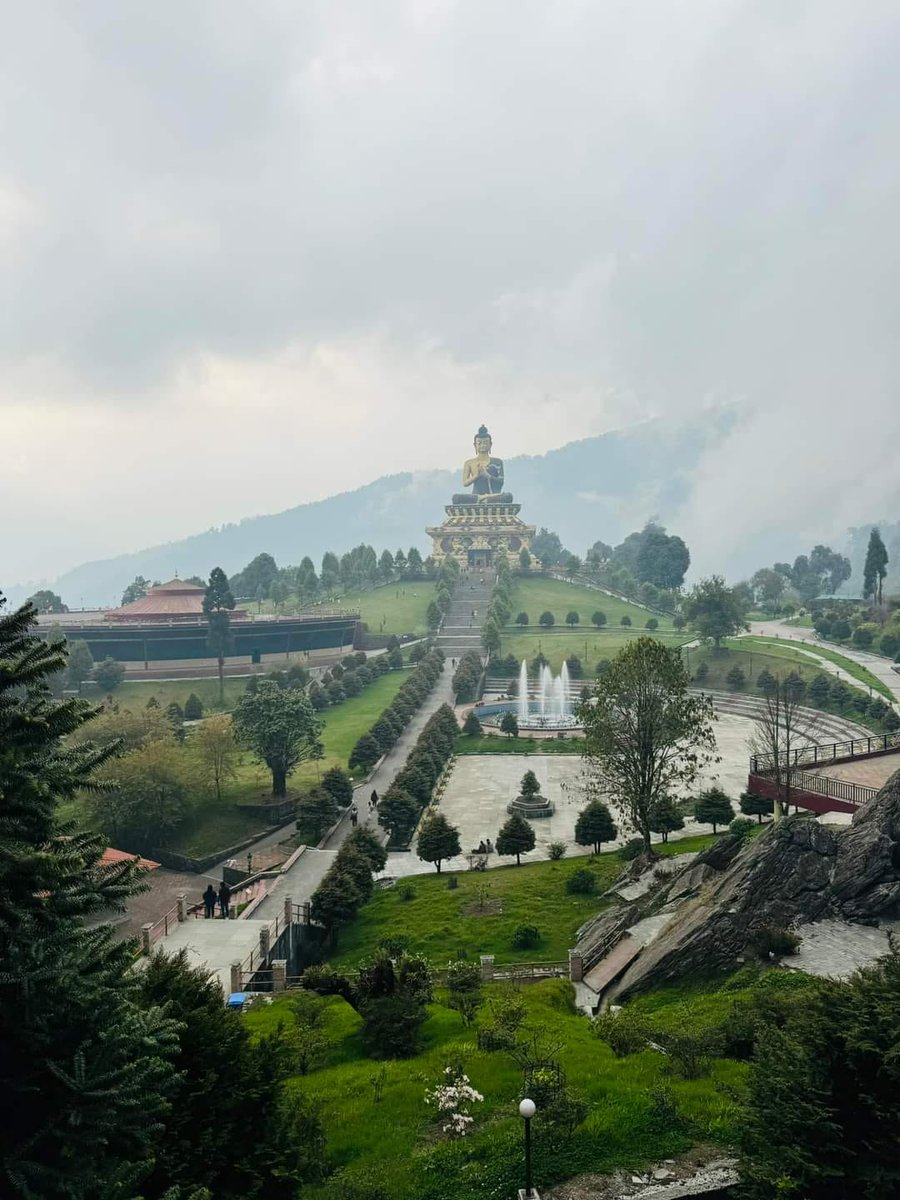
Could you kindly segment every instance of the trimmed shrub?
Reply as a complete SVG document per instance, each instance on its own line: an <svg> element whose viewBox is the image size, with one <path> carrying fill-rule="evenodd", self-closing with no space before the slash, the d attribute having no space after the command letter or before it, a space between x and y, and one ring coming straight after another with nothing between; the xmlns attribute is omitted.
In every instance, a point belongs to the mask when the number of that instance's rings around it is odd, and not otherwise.
<svg viewBox="0 0 900 1200"><path fill-rule="evenodd" d="M566 891L571 894L592 894L596 889L597 883L596 876L588 868L578 868L566 879Z"/></svg>
<svg viewBox="0 0 900 1200"><path fill-rule="evenodd" d="M517 950L534 948L539 944L541 937L538 927L534 925L520 925L514 932L512 940L512 948Z"/></svg>

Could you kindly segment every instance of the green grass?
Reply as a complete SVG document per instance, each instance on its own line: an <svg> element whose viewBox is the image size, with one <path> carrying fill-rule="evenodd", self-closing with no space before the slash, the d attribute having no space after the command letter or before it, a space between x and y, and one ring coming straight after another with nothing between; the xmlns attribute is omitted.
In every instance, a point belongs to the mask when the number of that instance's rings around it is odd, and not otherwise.
<svg viewBox="0 0 900 1200"><path fill-rule="evenodd" d="M219 686L217 677L175 680L126 681L114 692L114 699L123 708L135 709L146 706L151 697L155 697L162 708L174 701L183 706L191 692L198 696L207 711L231 711L246 690L247 677L225 677L225 708L219 704Z"/></svg>
<svg viewBox="0 0 900 1200"><path fill-rule="evenodd" d="M894 698L888 687L864 666L832 649L824 646L819 642L811 643L802 643L809 652L840 668L867 688L871 688L886 699L892 702ZM767 652L785 656L786 647L783 641L756 636L749 636L737 640L741 643L749 643L764 648ZM802 659L811 662L809 655L798 655Z"/></svg>
<svg viewBox="0 0 900 1200"><path fill-rule="evenodd" d="M360 610L361 620L366 623L371 634L409 634L421 636L427 633L426 612L435 590L433 583L428 580L403 583L396 583L343 595L338 602L342 607Z"/></svg>
<svg viewBox="0 0 900 1200"><path fill-rule="evenodd" d="M535 627L542 612L547 611L553 612L557 625L562 625L569 610L579 612L582 626L594 629L590 624L591 615L596 611L605 612L609 626L618 626L622 615L629 615L635 627L643 627L647 619L654 615L659 621L660 629L672 629L672 617L649 611L628 601L575 583L571 584L557 579L538 576L517 579L512 601L514 618L519 611L526 611Z"/></svg>
<svg viewBox="0 0 900 1200"><path fill-rule="evenodd" d="M434 582L427 580L394 583L342 594L332 601L323 603L322 607L358 611L372 634L402 634L423 635L428 631L425 616L429 603L434 595ZM300 607L296 594L291 594L278 610L282 615L303 612L315 613L316 606ZM265 600L260 604L250 601L239 606L250 612L271 613L275 611L271 601Z"/></svg>
<svg viewBox="0 0 900 1200"><path fill-rule="evenodd" d="M441 965L462 951L472 958L487 952L495 955L497 962L564 960L574 941L575 930L588 918L606 905L599 897L623 869L619 852L608 852L592 858L581 856L560 860L529 863L524 855L522 865L494 868L487 872L464 872L457 875L458 888L448 889L448 874L433 872L409 878L416 897L402 901L400 887L378 891L360 910L354 921L340 931L332 961L348 969L375 949L386 934L407 936L410 949ZM587 867L597 875L597 893L589 896L571 895L565 891L566 880L573 871ZM520 924L536 924L541 932L540 945L528 950L513 950L510 939ZM711 844L707 835L655 848L666 853L683 853ZM481 888L491 900L502 902L503 913L466 912L479 902Z"/></svg>
<svg viewBox="0 0 900 1200"><path fill-rule="evenodd" d="M508 754L580 754L582 746L582 740L578 738L545 738L541 739L524 737L510 738L504 735L484 735L476 737L460 735L457 739L454 751L457 755Z"/></svg>
<svg viewBox="0 0 900 1200"><path fill-rule="evenodd" d="M565 659L574 655L582 660L586 676L592 678L597 660L614 658L633 638L649 633L642 628L622 629L616 625L607 632L599 632L589 625L582 625L573 630L565 626L547 630L536 628L521 630L515 626L508 626L503 630L501 654L512 654L518 659L524 658L530 662L540 651L548 660L554 670L558 671ZM692 639L694 635L669 629L657 631L653 634L671 646L679 646Z"/></svg>
<svg viewBox="0 0 900 1200"><path fill-rule="evenodd" d="M762 641L758 644L763 648L750 650L743 647L748 643L755 643L757 639L743 638L724 642L722 652L715 653L711 647L701 647L686 649L683 654L687 666L697 685L707 690L731 692L735 694L759 697L761 693L755 683L764 669L777 676L794 669L808 684L815 676L826 670L823 666L786 644L770 645ZM877 732L881 732L881 725L866 714L861 714L849 703L840 709L831 705L821 710L856 722ZM735 666L740 667L748 680L744 689L736 689L727 680L726 675ZM696 673L702 661L707 662L708 674L702 682L696 681ZM803 702L808 707L818 707L808 693ZM862 691L847 683L851 696Z"/></svg>
<svg viewBox="0 0 900 1200"><path fill-rule="evenodd" d="M384 1063L383 1091L377 1100L374 1084L383 1067L363 1054L360 1016L341 999L331 997L320 1001L327 1046L321 1067L287 1085L307 1093L320 1104L330 1165L379 1182L395 1200L483 1200L514 1195L521 1178L521 1122L517 1114L523 1075L507 1052L481 1052L474 1047L475 1029L464 1027L458 1014L446 1007L439 994L422 1029L421 1051L414 1059ZM620 1060L594 1035L589 1022L574 1009L571 985L561 979L525 986L520 993L527 1010L526 1029L543 1029L562 1047L557 1055L568 1084L587 1104L587 1116L574 1132L551 1132L537 1119L534 1130L534 1174L540 1189L580 1173L635 1169L652 1161L682 1153L697 1141L733 1142L739 1113L731 1094L741 1089L747 1067L726 1059L715 1060L710 1076L688 1082L666 1074L664 1057L652 1049ZM472 1106L476 1124L467 1138L451 1142L440 1137L434 1111L424 1103L424 1092L439 1082L448 1063L460 1062L485 1101ZM292 1020L290 997L251 1009L243 1019L253 1034L260 1035ZM654 1089L665 1085L678 1109L680 1122L662 1119L654 1107ZM490 1023L490 1009L485 1003L476 1020L476 1028ZM311 1187L302 1193L312 1198L327 1195L327 1187ZM486 999L499 995L498 985L485 988ZM656 1015L664 1019L666 1006L661 1004Z"/></svg>
<svg viewBox="0 0 900 1200"><path fill-rule="evenodd" d="M221 805L211 797L203 797L191 817L178 829L169 846L172 851L200 858L222 851L262 830L261 819L241 812L237 806L267 797L271 791L271 772L248 752L242 752L238 759L236 776L224 787ZM391 701L409 674L405 671L392 671L367 686L359 696L347 700L339 707L324 710L323 743L325 754L321 761L302 763L289 779L289 787L294 790L302 789L315 783L322 773L334 765L346 769L351 748L360 735L368 730L378 715ZM79 799L60 806L60 819L79 821L83 818L83 807ZM190 733L184 751L190 755ZM125 707L124 698L119 701Z"/></svg>
<svg viewBox="0 0 900 1200"><path fill-rule="evenodd" d="M180 852L201 857L233 844L256 831L261 822L237 811L236 804L250 802L270 793L272 774L249 753L242 753L236 777L224 794L222 807L212 803L204 805L192 822L181 829L172 848ZM309 761L302 763L289 779L289 787L293 790L303 789L315 783L323 772L336 765L346 769L350 750L360 735L368 730L378 715L391 701L408 675L406 671L394 671L379 678L365 688L361 694L322 714L324 725L322 740L325 752L324 758L317 763Z"/></svg>

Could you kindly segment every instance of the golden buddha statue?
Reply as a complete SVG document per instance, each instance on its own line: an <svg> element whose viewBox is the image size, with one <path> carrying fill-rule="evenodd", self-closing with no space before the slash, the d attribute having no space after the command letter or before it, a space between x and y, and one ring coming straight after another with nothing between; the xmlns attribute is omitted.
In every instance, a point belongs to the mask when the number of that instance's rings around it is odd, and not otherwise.
<svg viewBox="0 0 900 1200"><path fill-rule="evenodd" d="M491 456L492 440L486 427L482 424L474 439L475 457L464 462L462 482L464 487L472 486L472 495L480 500L502 493L504 480L504 470L502 460Z"/></svg>

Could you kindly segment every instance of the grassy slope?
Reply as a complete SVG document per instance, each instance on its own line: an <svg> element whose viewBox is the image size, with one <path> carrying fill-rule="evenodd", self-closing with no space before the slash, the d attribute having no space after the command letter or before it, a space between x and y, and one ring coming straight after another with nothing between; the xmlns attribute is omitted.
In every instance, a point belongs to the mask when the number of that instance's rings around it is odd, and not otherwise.
<svg viewBox="0 0 900 1200"><path fill-rule="evenodd" d="M623 630L615 626L607 632L598 632L589 624L572 630L565 626L547 630L532 628L522 631L516 626L508 626L503 632L501 653L530 661L540 650L549 661L553 669L558 671L566 658L574 654L582 660L586 676L593 675L597 660L613 658L632 639L648 632L642 629ZM690 640L694 635L667 630L655 633L669 646L678 646Z"/></svg>
<svg viewBox="0 0 900 1200"><path fill-rule="evenodd" d="M464 1027L458 1014L446 1008L439 993L422 1031L421 1051L414 1059L384 1063L383 1091L376 1102L373 1084L382 1067L364 1054L358 1014L338 997L321 1000L327 1048L322 1067L290 1084L320 1101L330 1163L378 1180L398 1200L481 1200L514 1194L521 1170L521 1123L516 1113L523 1075L508 1053L475 1050L474 1029ZM527 1010L527 1029L544 1029L561 1048L557 1054L569 1085L588 1103L587 1117L572 1135L551 1134L537 1122L534 1149L535 1182L541 1188L579 1173L631 1169L686 1150L694 1141L711 1140L727 1145L735 1136L738 1111L729 1093L741 1087L747 1068L726 1058L715 1061L710 1075L687 1083L667 1073L663 1056L651 1050L619 1059L593 1035L589 1022L574 1011L570 984L560 980L525 986L520 993ZM462 1061L474 1087L484 1095L484 1103L473 1105L474 1131L462 1141L450 1142L437 1138L434 1110L424 1104L424 1091L437 1083L448 1063ZM684 992L661 998L653 1013L660 1023L679 1024L689 1012L694 1029L714 1023L747 989L722 994L707 1011L686 1007ZM275 1029L280 1019L291 1023L290 998L252 1009L244 1019L256 1035ZM671 1119L660 1120L653 1108L653 1089L665 1087L689 1127L674 1128ZM475 1026L490 1024L490 1007L482 1006ZM498 985L484 989L488 1000L500 994ZM319 1196L322 1189L312 1188L303 1195Z"/></svg>
<svg viewBox="0 0 900 1200"><path fill-rule="evenodd" d="M754 639L741 639L725 643L725 653L715 654L711 647L690 648L684 652L685 660L693 677L702 661L708 664L708 673L701 687L711 690L736 691L726 680L726 675L735 666L740 666L747 678L746 688L736 690L740 695L761 696L755 682L764 669L777 676L794 669L808 683L817 675L827 670L810 658L787 646L762 646L762 649L745 649L743 644ZM860 714L850 703L841 709L831 706L823 710L851 719L880 733L881 726L866 715ZM808 695L803 702L810 707L816 707ZM860 690L848 684L852 694Z"/></svg>
<svg viewBox="0 0 900 1200"><path fill-rule="evenodd" d="M413 582L395 583L340 595L322 606L358 611L372 634L424 634L427 630L425 615L428 605L434 594L434 585L432 581L422 580ZM300 608L296 595L292 594L279 609L279 613L290 614L303 611L315 615L316 607ZM240 606L253 613L274 613L272 601L263 601L261 606L254 602L245 603Z"/></svg>
<svg viewBox="0 0 900 1200"><path fill-rule="evenodd" d="M163 708L173 701L177 702L183 707L188 696L193 692L200 698L207 711L222 711L219 701L219 686L217 677L199 679L130 681L123 683L114 694L114 698L121 707L134 709L146 706L150 698L154 697ZM225 699L224 712L233 709L246 688L246 677L225 677Z"/></svg>
<svg viewBox="0 0 900 1200"><path fill-rule="evenodd" d="M434 596L434 584L429 581L416 581L399 584L392 584L342 596L339 601L342 607L359 609L362 621L366 623L371 634L408 634L423 635L427 632L426 615L428 605Z"/></svg>
<svg viewBox="0 0 900 1200"><path fill-rule="evenodd" d="M597 896L614 881L623 866L618 852L611 852L589 859L582 857L529 864L525 855L521 865L493 869L487 873L467 872L458 875L458 888L448 889L448 875L434 872L411 878L416 898L405 902L398 887L380 891L360 910L355 920L339 932L337 949L331 961L350 969L362 956L372 953L386 933L407 936L412 951L423 953L436 963L443 963L463 951L471 957L493 952L498 963L514 961L564 961L578 926L604 906ZM597 875L597 895L568 895L564 881L573 871L587 867ZM537 924L542 936L538 946L528 950L514 950L510 944L514 932L520 924ZM491 900L502 900L503 912L495 915L465 914L464 910L477 903L482 887ZM682 853L708 845L711 838L703 836L656 848L666 853Z"/></svg>
<svg viewBox="0 0 900 1200"><path fill-rule="evenodd" d="M819 642L803 644L806 649L840 668L867 688L871 688L886 699L892 702L893 698L887 686L864 666ZM747 636L732 644L748 643L780 656L791 654L809 663L813 661L808 655L801 655L782 640L753 636Z"/></svg>
<svg viewBox="0 0 900 1200"><path fill-rule="evenodd" d="M181 827L171 846L173 851L199 857L214 853L250 836L260 829L260 818L241 813L236 805L251 802L270 793L271 773L248 752L243 752L239 758L237 776L225 787L221 806L212 798L202 799L194 816ZM334 708L325 710L323 737L325 756L319 763L304 762L291 777L289 783L292 788L302 788L315 782L322 772L335 765L346 768L349 752L358 737L369 728L377 716L390 702L408 675L406 671L394 671L376 680L359 695ZM63 818L78 820L81 804L75 802L61 811ZM190 736L184 748L190 753Z"/></svg>
<svg viewBox="0 0 900 1200"><path fill-rule="evenodd" d="M174 848L186 853L201 856L227 846L255 831L260 821L237 812L235 805L254 800L270 791L271 773L248 753L243 753L236 777L223 797L224 804L220 809L214 802L205 804L195 820L183 829ZM359 736L369 728L377 716L390 702L407 676L406 672L396 671L381 677L366 688L360 695L324 712L323 743L326 755L319 763L305 762L290 776L289 787L296 789L314 784L324 770L336 765L346 768L350 750Z"/></svg>
<svg viewBox="0 0 900 1200"><path fill-rule="evenodd" d="M537 577L517 579L513 600L513 617L520 611L526 611L535 626L542 612L552 611L558 625L563 624L566 615L571 609L579 613L582 625L591 628L590 617L597 610L605 612L609 626L617 626L623 615L629 615L635 627L642 627L650 616L656 616L661 629L672 628L671 617L649 612L635 604L577 584L570 584L554 578Z"/></svg>

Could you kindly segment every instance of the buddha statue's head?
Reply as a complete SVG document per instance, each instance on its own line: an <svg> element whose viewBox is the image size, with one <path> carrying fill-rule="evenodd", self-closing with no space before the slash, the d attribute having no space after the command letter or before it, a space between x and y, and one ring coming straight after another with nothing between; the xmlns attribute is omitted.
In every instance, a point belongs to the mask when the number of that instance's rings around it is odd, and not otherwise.
<svg viewBox="0 0 900 1200"><path fill-rule="evenodd" d="M481 425L474 439L474 447L477 455L490 455L492 444L492 439L485 425Z"/></svg>

